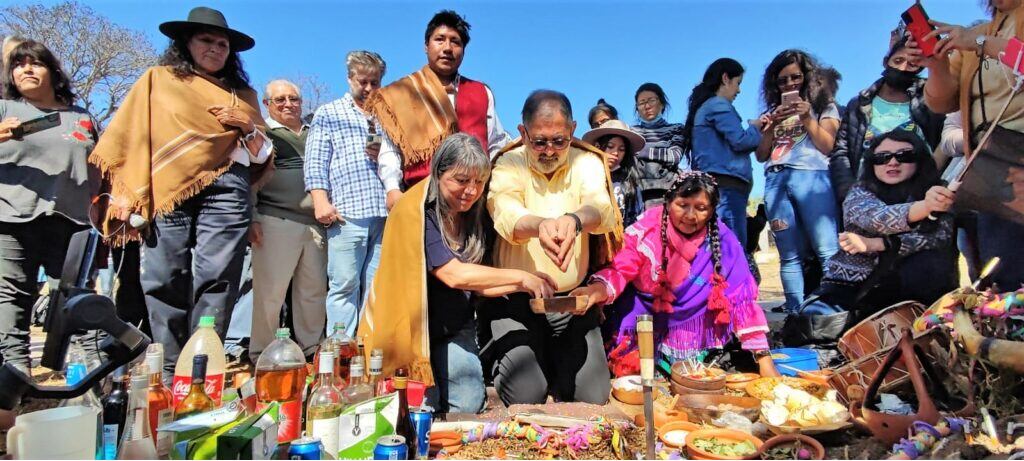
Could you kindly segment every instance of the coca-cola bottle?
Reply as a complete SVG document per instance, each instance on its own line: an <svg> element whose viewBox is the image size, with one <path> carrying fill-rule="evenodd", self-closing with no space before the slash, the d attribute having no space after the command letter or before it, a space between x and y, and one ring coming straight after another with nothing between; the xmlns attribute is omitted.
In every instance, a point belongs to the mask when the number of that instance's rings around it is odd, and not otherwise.
<svg viewBox="0 0 1024 461"><path fill-rule="evenodd" d="M278 412L279 422L278 443L289 442L299 437L301 431L302 399L306 378L305 357L301 348L290 337L290 329L281 327L276 333L276 338L260 355L256 364L255 384L257 400L264 407L273 402L278 402L280 406Z"/></svg>
<svg viewBox="0 0 1024 461"><path fill-rule="evenodd" d="M220 406L224 385L224 380L226 365L224 346L214 329L215 318L211 316L200 317L199 326L182 349L176 364L172 386L175 407L188 394L192 379L192 367L194 356L201 354L206 355L208 359L205 380L205 392L212 399L216 406Z"/></svg>

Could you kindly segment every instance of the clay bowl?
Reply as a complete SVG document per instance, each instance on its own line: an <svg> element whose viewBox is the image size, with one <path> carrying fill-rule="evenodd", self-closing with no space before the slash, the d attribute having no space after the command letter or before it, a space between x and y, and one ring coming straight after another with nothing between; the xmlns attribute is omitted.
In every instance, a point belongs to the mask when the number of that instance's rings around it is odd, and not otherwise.
<svg viewBox="0 0 1024 461"><path fill-rule="evenodd" d="M726 387L731 390L745 391L746 385L756 379L760 378L760 375L756 373L733 373L726 376Z"/></svg>
<svg viewBox="0 0 1024 461"><path fill-rule="evenodd" d="M682 440L675 440L673 436L669 433L680 431L687 433L700 430L701 426L693 423L681 421L674 421L661 426L658 430L658 437L665 445L675 449L682 449L686 446L685 435Z"/></svg>
<svg viewBox="0 0 1024 461"><path fill-rule="evenodd" d="M659 408L656 404L654 415L655 430L657 430L663 427L664 425L676 422L688 422L689 418L686 412L676 409L668 409L663 407ZM638 413L634 418L634 423L639 427L645 427L645 421L643 413Z"/></svg>
<svg viewBox="0 0 1024 461"><path fill-rule="evenodd" d="M758 419L761 407L761 401L755 398L724 395L691 394L679 396L676 406L686 413L691 421L709 423L713 420L719 418L725 411L708 407L728 404L739 408L732 411L754 422Z"/></svg>
<svg viewBox="0 0 1024 461"><path fill-rule="evenodd" d="M757 450L742 458L730 458L706 452L694 446L695 440L703 438L715 438L735 441L740 442L747 440L751 441L756 449L759 449L764 444L761 440L749 434L733 430L723 429L702 429L688 433L686 440L686 447L689 459L712 460L739 459L754 459L759 455Z"/></svg>
<svg viewBox="0 0 1024 461"><path fill-rule="evenodd" d="M702 390L720 390L724 389L726 382L727 375L723 370L716 368L708 369L714 376L713 378L697 379L691 377L684 371L683 362L676 362L671 368L671 382L682 386L689 389Z"/></svg>
<svg viewBox="0 0 1024 461"><path fill-rule="evenodd" d="M670 381L669 385L671 390L674 395L692 395L696 394L715 395L720 395L725 393L724 381L722 380L723 386L717 389L708 390L691 388L680 384L674 381Z"/></svg>
<svg viewBox="0 0 1024 461"><path fill-rule="evenodd" d="M825 459L826 454L825 449L822 444L813 438L805 435L797 434L785 434L775 436L765 441L758 451L758 458L765 459L768 451L775 448L791 446L799 442L805 448L811 452L811 457L807 459L820 460Z"/></svg>
<svg viewBox="0 0 1024 461"><path fill-rule="evenodd" d="M640 386L640 375L633 375L631 376L623 376L612 381L612 396L618 401L628 405L643 405L643 392Z"/></svg>

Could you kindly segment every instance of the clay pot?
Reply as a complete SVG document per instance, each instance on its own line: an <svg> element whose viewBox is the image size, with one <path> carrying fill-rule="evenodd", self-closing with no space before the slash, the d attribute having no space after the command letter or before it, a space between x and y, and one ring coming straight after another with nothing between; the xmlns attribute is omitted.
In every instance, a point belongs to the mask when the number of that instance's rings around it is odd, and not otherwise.
<svg viewBox="0 0 1024 461"><path fill-rule="evenodd" d="M725 393L724 380L723 382L723 386L717 389L710 390L706 390L691 388L684 386L673 381L670 381L670 388L673 394L678 395L692 395L697 394L720 395Z"/></svg>
<svg viewBox="0 0 1024 461"><path fill-rule="evenodd" d="M852 420L859 428L867 430L884 443L893 444L906 435L909 427L916 421L922 421L933 425L937 423L940 417L939 411L924 379L923 369L933 384L933 391L944 401L951 400L937 373L925 356L920 346L915 343L911 330L905 327L903 335L896 347L889 353L882 365L875 373L861 400L851 397L850 410ZM906 366L918 403L918 413L909 415L897 415L884 413L866 406L863 402L874 402L879 393L879 389L888 373L901 360ZM960 416L974 413L973 392L971 390L964 407L954 413Z"/></svg>
<svg viewBox="0 0 1024 461"><path fill-rule="evenodd" d="M673 409L663 409L656 406L654 414L655 429L657 430L663 427L664 425L676 422L689 422L688 416L684 411ZM634 416L634 423L639 427L644 427L645 421L643 414L641 413Z"/></svg>
<svg viewBox="0 0 1024 461"><path fill-rule="evenodd" d="M765 441L758 451L758 457L761 459L766 459L766 453L771 449L793 445L798 441L811 452L811 459L816 460L821 460L825 459L826 453L825 449L821 443L811 437L799 434L786 434L775 436Z"/></svg>
<svg viewBox="0 0 1024 461"><path fill-rule="evenodd" d="M693 423L680 421L673 421L665 424L658 429L658 438L667 446L677 449L681 449L686 446L685 439L678 443L665 436L674 431L684 431L688 433L695 431L700 430L701 426Z"/></svg>
<svg viewBox="0 0 1024 461"><path fill-rule="evenodd" d="M700 429L702 430L693 431L688 434L686 440L686 446L689 459L708 460L741 459L755 459L758 455L758 450L742 458L728 458L706 452L694 446L693 444L695 440L703 438L715 438L731 440L739 442L746 440L751 441L757 450L764 444L761 440L749 434L739 431L724 429Z"/></svg>

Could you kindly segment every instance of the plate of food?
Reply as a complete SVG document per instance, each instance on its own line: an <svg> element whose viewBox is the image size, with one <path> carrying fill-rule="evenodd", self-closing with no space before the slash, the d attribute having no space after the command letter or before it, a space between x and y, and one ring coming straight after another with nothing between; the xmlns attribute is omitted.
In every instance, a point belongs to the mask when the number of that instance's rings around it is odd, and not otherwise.
<svg viewBox="0 0 1024 461"><path fill-rule="evenodd" d="M836 391L832 390L828 391L824 397L819 398L804 390L791 387L785 384L780 384L773 389L773 400L762 400L760 415L761 419L773 433L780 434L798 433L805 434L818 434L846 428L852 425L850 421L850 415L846 407L836 400Z"/></svg>
<svg viewBox="0 0 1024 461"><path fill-rule="evenodd" d="M684 365L685 362L680 361L672 365L671 370L671 380L679 385L689 389L700 390L718 390L724 388L727 380L726 372L720 368L697 367L696 369L690 368Z"/></svg>
<svg viewBox="0 0 1024 461"><path fill-rule="evenodd" d="M775 400L774 390L778 385L783 384L791 388L804 391L818 398L824 398L830 389L829 387L806 379L789 377L764 377L755 380L749 383L746 388L747 395L762 400Z"/></svg>

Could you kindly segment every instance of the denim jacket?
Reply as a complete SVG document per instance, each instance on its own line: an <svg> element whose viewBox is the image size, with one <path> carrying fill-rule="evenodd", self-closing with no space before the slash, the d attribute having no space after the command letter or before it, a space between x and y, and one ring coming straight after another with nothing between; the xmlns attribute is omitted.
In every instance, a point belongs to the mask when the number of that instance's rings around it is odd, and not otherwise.
<svg viewBox="0 0 1024 461"><path fill-rule="evenodd" d="M728 175L741 179L749 183L753 182L751 154L761 141L761 134L755 126L749 126L744 130L741 118L731 102L719 96L714 96L701 105L695 116L692 141L694 169L710 173Z"/></svg>

